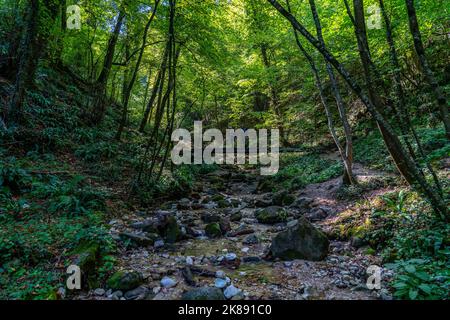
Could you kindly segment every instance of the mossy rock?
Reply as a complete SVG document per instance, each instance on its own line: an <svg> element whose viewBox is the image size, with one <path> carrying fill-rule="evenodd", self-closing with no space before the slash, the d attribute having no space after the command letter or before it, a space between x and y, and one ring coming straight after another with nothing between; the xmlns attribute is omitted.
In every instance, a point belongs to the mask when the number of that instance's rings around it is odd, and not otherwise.
<svg viewBox="0 0 450 320"><path fill-rule="evenodd" d="M256 212L255 216L258 221L263 224L275 224L285 222L287 221L288 215L285 209L281 208L283 207L272 206L272 207L265 208L260 210Z"/></svg>
<svg viewBox="0 0 450 320"><path fill-rule="evenodd" d="M243 216L241 212L239 211L240 212L236 212L231 215L230 220L232 222L238 222L242 220Z"/></svg>
<svg viewBox="0 0 450 320"><path fill-rule="evenodd" d="M77 265L81 269L83 279L82 283L87 284L89 288L93 288L98 285L97 276L97 262L99 261L100 249L100 245L94 242L82 242L70 253L74 257L71 264Z"/></svg>
<svg viewBox="0 0 450 320"><path fill-rule="evenodd" d="M217 202L225 200L225 197L224 196L220 194L217 194L211 197L212 201Z"/></svg>
<svg viewBox="0 0 450 320"><path fill-rule="evenodd" d="M138 272L134 272L118 271L109 278L107 282L107 286L113 290L129 291L138 287L145 281L142 274Z"/></svg>
<svg viewBox="0 0 450 320"><path fill-rule="evenodd" d="M273 180L269 178L264 178L266 179L263 179L258 182L257 191L261 193L266 192L271 192L275 189L274 182Z"/></svg>
<svg viewBox="0 0 450 320"><path fill-rule="evenodd" d="M273 205L278 206L288 206L292 205L295 201L296 199L293 195L289 194L289 192L285 190L281 191L280 191L274 194L273 199Z"/></svg>
<svg viewBox="0 0 450 320"><path fill-rule="evenodd" d="M177 221L175 217L172 216L167 219L167 223L163 232L163 236L166 242L169 243L174 243L181 239L182 235L180 228Z"/></svg>
<svg viewBox="0 0 450 320"><path fill-rule="evenodd" d="M222 233L220 223L210 223L212 224L208 224L205 228L205 232L208 237L213 238L218 238L222 236Z"/></svg>
<svg viewBox="0 0 450 320"><path fill-rule="evenodd" d="M230 207L231 204L227 201L225 200L221 200L217 202L219 208L225 208Z"/></svg>

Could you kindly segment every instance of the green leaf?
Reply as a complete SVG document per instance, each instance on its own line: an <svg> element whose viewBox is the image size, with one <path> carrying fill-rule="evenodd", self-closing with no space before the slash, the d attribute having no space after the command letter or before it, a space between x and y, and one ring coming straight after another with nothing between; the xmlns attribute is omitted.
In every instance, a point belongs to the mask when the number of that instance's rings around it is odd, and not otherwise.
<svg viewBox="0 0 450 320"><path fill-rule="evenodd" d="M430 286L427 284L423 284L419 286L419 290L420 289L427 294L431 294L432 289L431 286Z"/></svg>
<svg viewBox="0 0 450 320"><path fill-rule="evenodd" d="M412 265L407 265L406 264L405 269L408 273L414 273L416 272L416 268Z"/></svg>
<svg viewBox="0 0 450 320"><path fill-rule="evenodd" d="M409 297L411 300L415 300L416 299L418 295L418 291L413 289L410 289L409 293Z"/></svg>

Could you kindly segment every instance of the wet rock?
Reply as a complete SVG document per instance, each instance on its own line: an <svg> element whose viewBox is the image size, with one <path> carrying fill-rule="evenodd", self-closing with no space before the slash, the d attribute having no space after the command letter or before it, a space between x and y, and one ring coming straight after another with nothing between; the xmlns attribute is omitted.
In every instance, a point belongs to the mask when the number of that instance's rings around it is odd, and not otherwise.
<svg viewBox="0 0 450 320"><path fill-rule="evenodd" d="M326 236L321 232L305 219L303 218L299 220L298 225L280 233L273 239L270 249L270 256L274 258L279 258L285 260L303 259L305 260L318 261L322 260L327 256L329 248L329 242Z"/></svg>
<svg viewBox="0 0 450 320"><path fill-rule="evenodd" d="M288 214L287 213L282 207L273 206L257 211L255 215L255 216L258 221L263 224L275 224L285 222L287 221Z"/></svg>
<svg viewBox="0 0 450 320"><path fill-rule="evenodd" d="M198 288L185 292L182 297L182 300L190 301L201 300L199 301L212 300L225 300L224 295L221 289L213 287L201 287L203 288Z"/></svg>
<svg viewBox="0 0 450 320"><path fill-rule="evenodd" d="M294 203L295 199L296 198L292 195L287 192L289 191L283 190L274 194L273 197L272 202L274 206L289 206Z"/></svg>
<svg viewBox="0 0 450 320"><path fill-rule="evenodd" d="M210 238L218 238L222 236L222 233L221 228L219 223L210 223L212 224L208 224L205 228L205 234Z"/></svg>
<svg viewBox="0 0 450 320"><path fill-rule="evenodd" d="M142 274L138 272L133 271L129 272L123 271L117 271L112 277L108 279L107 283L108 287L112 289L112 290L129 291L136 288L143 283L144 279Z"/></svg>
<svg viewBox="0 0 450 320"><path fill-rule="evenodd" d="M351 238L351 246L358 249L368 245L368 241L361 237L355 236Z"/></svg>

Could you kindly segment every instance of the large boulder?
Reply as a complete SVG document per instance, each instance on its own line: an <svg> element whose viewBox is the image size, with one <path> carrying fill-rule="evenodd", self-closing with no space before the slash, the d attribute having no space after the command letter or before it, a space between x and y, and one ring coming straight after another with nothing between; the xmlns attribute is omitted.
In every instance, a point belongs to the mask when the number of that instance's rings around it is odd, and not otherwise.
<svg viewBox="0 0 450 320"><path fill-rule="evenodd" d="M182 300L190 301L197 300L203 301L206 300L218 301L219 300L225 300L224 294L223 294L222 290L218 288L208 287L201 287L203 288L198 288L185 292L182 297Z"/></svg>
<svg viewBox="0 0 450 320"><path fill-rule="evenodd" d="M301 218L296 225L293 226L275 236L272 242L269 255L274 258L279 258L283 260L290 260L301 259L313 261L318 261L322 260L327 256L329 248L329 242L326 236L305 219Z"/></svg>
<svg viewBox="0 0 450 320"><path fill-rule="evenodd" d="M256 212L255 216L258 221L259 222L263 224L275 224L285 222L287 221L288 215L285 209L281 208L283 207L272 206L272 207L265 208L260 210Z"/></svg>

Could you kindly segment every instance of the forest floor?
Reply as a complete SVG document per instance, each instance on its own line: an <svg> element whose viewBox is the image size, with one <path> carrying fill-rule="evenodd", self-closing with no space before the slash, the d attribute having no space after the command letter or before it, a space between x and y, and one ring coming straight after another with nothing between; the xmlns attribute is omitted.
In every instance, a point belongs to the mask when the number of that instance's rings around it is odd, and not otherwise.
<svg viewBox="0 0 450 320"><path fill-rule="evenodd" d="M351 299L361 300L376 299L390 299L390 294L384 285L382 291L371 291L366 288L367 268L372 265L381 265L381 257L372 252L368 254L366 246L347 241L330 240L330 251L325 260L316 262L303 260L285 261L265 259L274 235L288 228L289 222L304 216L332 239L331 230L340 216L357 205L355 201L338 199L337 194L341 184L340 178L309 185L292 193L296 201L292 204L284 207L288 214L288 222L268 225L259 223L255 216L256 211L274 205L276 193L266 193L258 191L261 178L255 170L227 166L203 176L197 181L190 197L178 200L165 205L129 213L109 222L111 235L119 242L131 243L135 246L121 246L117 255L117 268L125 273L137 272L144 276L140 286L127 292L99 289L80 294L74 299L144 299L167 300L180 299L186 292L215 287L223 289L228 297L234 299L280 299L284 300ZM167 213L173 214L180 223L189 229L182 232L188 235L173 245L160 240L148 245L148 234L142 231L150 220ZM355 172L359 181L365 183L389 174L369 169L360 164L355 164ZM205 229L208 224L217 221L224 226L224 234L217 237L206 237ZM363 198L370 199L395 190L395 187L381 187L361 194ZM328 153L323 158L335 159L339 156L335 153ZM387 271L383 280L390 278Z"/></svg>

